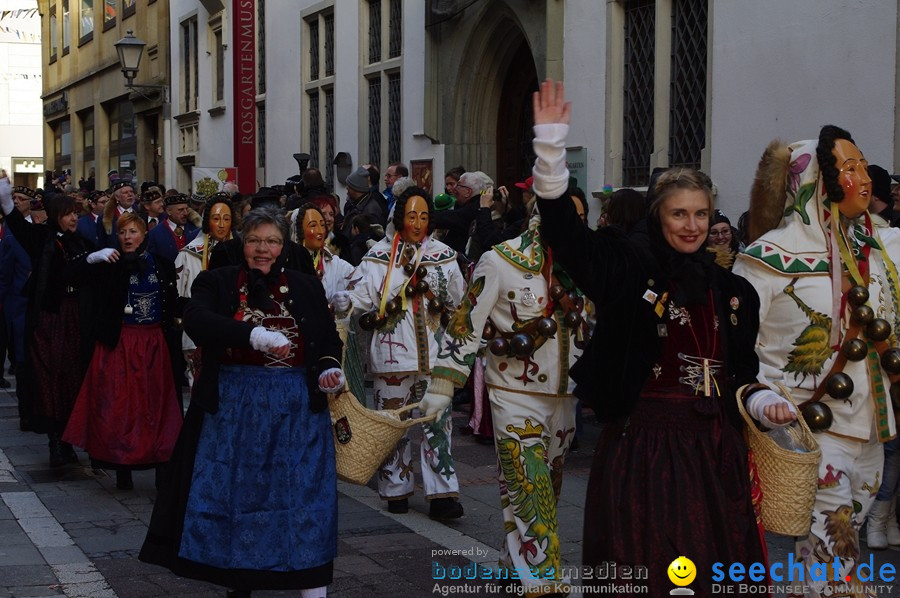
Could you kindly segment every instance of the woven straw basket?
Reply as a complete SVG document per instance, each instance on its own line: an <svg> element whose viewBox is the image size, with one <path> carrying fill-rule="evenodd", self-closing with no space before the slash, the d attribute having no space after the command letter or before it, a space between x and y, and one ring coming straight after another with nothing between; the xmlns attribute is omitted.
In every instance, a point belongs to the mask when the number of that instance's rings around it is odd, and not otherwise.
<svg viewBox="0 0 900 598"><path fill-rule="evenodd" d="M365 485L388 456L393 450L408 428L414 425L434 421L434 416L401 420L400 415L417 407L417 402L395 410L372 411L363 406L351 392L344 390L329 401L336 457L337 477L351 483Z"/></svg>
<svg viewBox="0 0 900 598"><path fill-rule="evenodd" d="M759 430L756 424L746 412L742 401L738 398L738 408L747 425L750 447L753 452L759 476L762 494L761 513L763 526L767 531L790 536L805 536L809 532L818 479L818 469L821 452L813 435L802 416L797 417L798 426L789 426L788 431L796 442L810 451L799 453L781 447L765 433ZM778 383L784 397L796 406L788 390Z"/></svg>

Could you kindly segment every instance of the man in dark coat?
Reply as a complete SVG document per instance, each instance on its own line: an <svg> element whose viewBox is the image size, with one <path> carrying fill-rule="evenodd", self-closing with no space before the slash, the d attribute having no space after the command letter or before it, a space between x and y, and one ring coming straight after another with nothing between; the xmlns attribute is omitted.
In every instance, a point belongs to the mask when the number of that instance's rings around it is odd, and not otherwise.
<svg viewBox="0 0 900 598"><path fill-rule="evenodd" d="M344 209L344 223L341 231L348 240L352 235L351 231L354 217L359 214L368 214L373 218L374 222L384 228L387 222L387 214L384 203L384 198L379 194L370 192L369 179L369 173L365 168L360 167L346 178L347 189L347 197Z"/></svg>
<svg viewBox="0 0 900 598"><path fill-rule="evenodd" d="M180 250L197 236L199 229L189 221L189 197L184 194L165 197L167 218L158 226L148 233L149 242L148 249L153 253L161 255L174 262Z"/></svg>
<svg viewBox="0 0 900 598"><path fill-rule="evenodd" d="M99 248L98 226L98 222L101 218L105 207L110 198L105 191L92 191L87 197L88 206L90 210L89 213L79 217L76 229L78 233L95 247Z"/></svg>

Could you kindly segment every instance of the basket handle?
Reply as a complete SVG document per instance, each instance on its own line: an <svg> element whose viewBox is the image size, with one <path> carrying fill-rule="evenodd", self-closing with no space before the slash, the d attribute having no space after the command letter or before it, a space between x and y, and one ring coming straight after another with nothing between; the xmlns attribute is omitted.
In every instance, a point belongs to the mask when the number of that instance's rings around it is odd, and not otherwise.
<svg viewBox="0 0 900 598"><path fill-rule="evenodd" d="M797 415L796 420L804 431L811 436L812 432L809 428L790 392L786 387L779 382L774 382L781 392L783 397L794 407ZM765 433L759 429L752 417L746 412L743 399L739 396L737 398L738 409L744 420L751 435L758 436L765 436Z"/></svg>

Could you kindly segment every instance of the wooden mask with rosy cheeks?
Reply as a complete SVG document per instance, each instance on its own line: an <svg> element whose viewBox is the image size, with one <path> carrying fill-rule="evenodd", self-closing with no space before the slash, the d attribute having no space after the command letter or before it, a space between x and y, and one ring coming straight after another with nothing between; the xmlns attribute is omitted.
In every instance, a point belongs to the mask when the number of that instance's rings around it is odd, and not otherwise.
<svg viewBox="0 0 900 598"><path fill-rule="evenodd" d="M405 242L417 243L421 242L428 233L429 225L429 209L426 200L420 196L416 195L409 198L406 202L401 236Z"/></svg>
<svg viewBox="0 0 900 598"><path fill-rule="evenodd" d="M302 219L303 241L303 246L310 250L317 251L322 249L327 232L324 217L317 209L309 209L304 212Z"/></svg>
<svg viewBox="0 0 900 598"><path fill-rule="evenodd" d="M216 203L210 208L209 227L209 233L211 237L217 241L222 241L230 237L232 225L232 212L230 207L224 203Z"/></svg>
<svg viewBox="0 0 900 598"><path fill-rule="evenodd" d="M852 142L846 139L836 139L832 152L836 160L835 166L838 170L838 183L844 191L844 197L837 205L841 214L850 219L855 219L868 209L871 196L872 182L867 170L868 164L858 147Z"/></svg>

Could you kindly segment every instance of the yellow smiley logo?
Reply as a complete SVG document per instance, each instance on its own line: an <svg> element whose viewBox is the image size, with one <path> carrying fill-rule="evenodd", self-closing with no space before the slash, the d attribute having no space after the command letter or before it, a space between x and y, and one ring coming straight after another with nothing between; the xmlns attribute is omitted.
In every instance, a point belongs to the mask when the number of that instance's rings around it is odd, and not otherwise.
<svg viewBox="0 0 900 598"><path fill-rule="evenodd" d="M688 585L694 581L697 571L693 562L684 556L680 556L669 565L667 572L669 579L674 585L683 587Z"/></svg>

